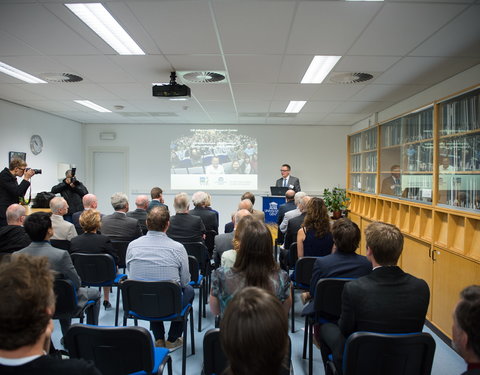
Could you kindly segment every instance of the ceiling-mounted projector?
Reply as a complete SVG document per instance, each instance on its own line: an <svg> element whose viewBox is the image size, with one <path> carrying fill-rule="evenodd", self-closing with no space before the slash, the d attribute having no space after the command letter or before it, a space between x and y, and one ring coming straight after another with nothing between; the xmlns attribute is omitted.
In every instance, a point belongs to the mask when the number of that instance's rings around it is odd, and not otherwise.
<svg viewBox="0 0 480 375"><path fill-rule="evenodd" d="M191 91L189 87L185 85L177 84L176 81L176 72L171 72L170 79L170 84L157 84L159 85L154 84L152 88L152 92L154 97L174 98L177 97L191 97Z"/></svg>

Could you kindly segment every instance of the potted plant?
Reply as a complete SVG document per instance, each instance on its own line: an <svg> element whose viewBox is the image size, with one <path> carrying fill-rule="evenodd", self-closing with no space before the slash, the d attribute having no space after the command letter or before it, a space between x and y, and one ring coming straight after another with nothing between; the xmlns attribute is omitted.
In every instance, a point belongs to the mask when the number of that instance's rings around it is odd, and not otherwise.
<svg viewBox="0 0 480 375"><path fill-rule="evenodd" d="M342 212L347 210L350 199L346 195L346 190L338 187L334 187L331 191L328 188L324 189L323 195L323 199L327 208L332 214L334 219L338 219L342 216Z"/></svg>

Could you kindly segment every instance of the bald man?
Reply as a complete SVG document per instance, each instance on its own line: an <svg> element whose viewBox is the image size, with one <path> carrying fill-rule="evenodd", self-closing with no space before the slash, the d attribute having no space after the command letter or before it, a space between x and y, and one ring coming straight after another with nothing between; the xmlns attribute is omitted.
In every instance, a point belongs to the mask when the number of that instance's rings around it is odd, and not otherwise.
<svg viewBox="0 0 480 375"><path fill-rule="evenodd" d="M7 208L6 215L7 223L8 225L0 228L0 253L10 253L28 246L31 242L30 238L23 228L23 224L26 217L26 211L25 207L18 204L12 204Z"/></svg>
<svg viewBox="0 0 480 375"><path fill-rule="evenodd" d="M137 219L141 228L143 234L146 234L148 230L146 225L147 211L149 204L149 199L147 195L140 195L136 197L135 203L137 208L133 211L127 212L126 216L131 217Z"/></svg>
<svg viewBox="0 0 480 375"><path fill-rule="evenodd" d="M78 234L83 234L84 232L79 222L80 215L86 210L93 209L97 209L98 205L98 201L96 196L93 194L87 194L82 197L82 202L84 209L85 210L75 212L72 216L72 221Z"/></svg>

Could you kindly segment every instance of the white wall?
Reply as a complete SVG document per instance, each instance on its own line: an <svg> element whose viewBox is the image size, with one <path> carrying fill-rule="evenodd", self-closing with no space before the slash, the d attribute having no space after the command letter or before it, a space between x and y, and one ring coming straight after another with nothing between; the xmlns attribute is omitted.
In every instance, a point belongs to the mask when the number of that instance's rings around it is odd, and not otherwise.
<svg viewBox="0 0 480 375"><path fill-rule="evenodd" d="M43 170L43 174L32 177L32 196L41 191L50 191L51 187L58 183L57 174L57 163L75 164L78 170L78 177L82 182L85 176L83 133L82 127L80 123L8 102L0 100L0 168L8 167L8 151L18 151L27 153L26 159L29 167ZM35 134L41 135L44 144L43 151L37 155L33 155L30 149L30 137Z"/></svg>
<svg viewBox="0 0 480 375"><path fill-rule="evenodd" d="M259 154L258 190L254 192L258 198L255 207L261 209L261 195L269 192L269 188L280 176L279 168L283 162L292 165L292 175L300 178L302 190L312 194L321 194L326 187L345 186L346 144L346 136L351 127L343 126L287 126L257 125L228 126L237 129L241 133L257 138ZM135 194L148 193L153 186L159 186L165 191L166 203L172 208L173 197L178 191L170 191L170 141L180 136L188 133L190 129L207 128L223 129L227 126L170 125L162 124L87 124L85 134L87 158L92 148L128 147L129 163L129 195L133 201ZM230 213L236 209L242 191L236 192L212 192L213 200L213 207L219 210L221 215L220 223L230 222ZM116 139L112 141L100 141L100 132L116 132ZM116 191L114 186L112 192Z"/></svg>

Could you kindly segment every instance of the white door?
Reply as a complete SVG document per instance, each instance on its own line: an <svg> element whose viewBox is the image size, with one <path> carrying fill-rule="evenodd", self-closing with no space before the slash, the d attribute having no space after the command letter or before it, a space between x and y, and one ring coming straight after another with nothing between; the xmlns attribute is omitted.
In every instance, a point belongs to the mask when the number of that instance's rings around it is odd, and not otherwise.
<svg viewBox="0 0 480 375"><path fill-rule="evenodd" d="M91 156L93 171L92 175L93 179L93 186L92 193L96 195L98 200L98 210L104 214L111 214L113 209L110 203L110 197L116 192L125 192L129 197L128 186L128 178L127 155L127 151L102 151L92 150Z"/></svg>

